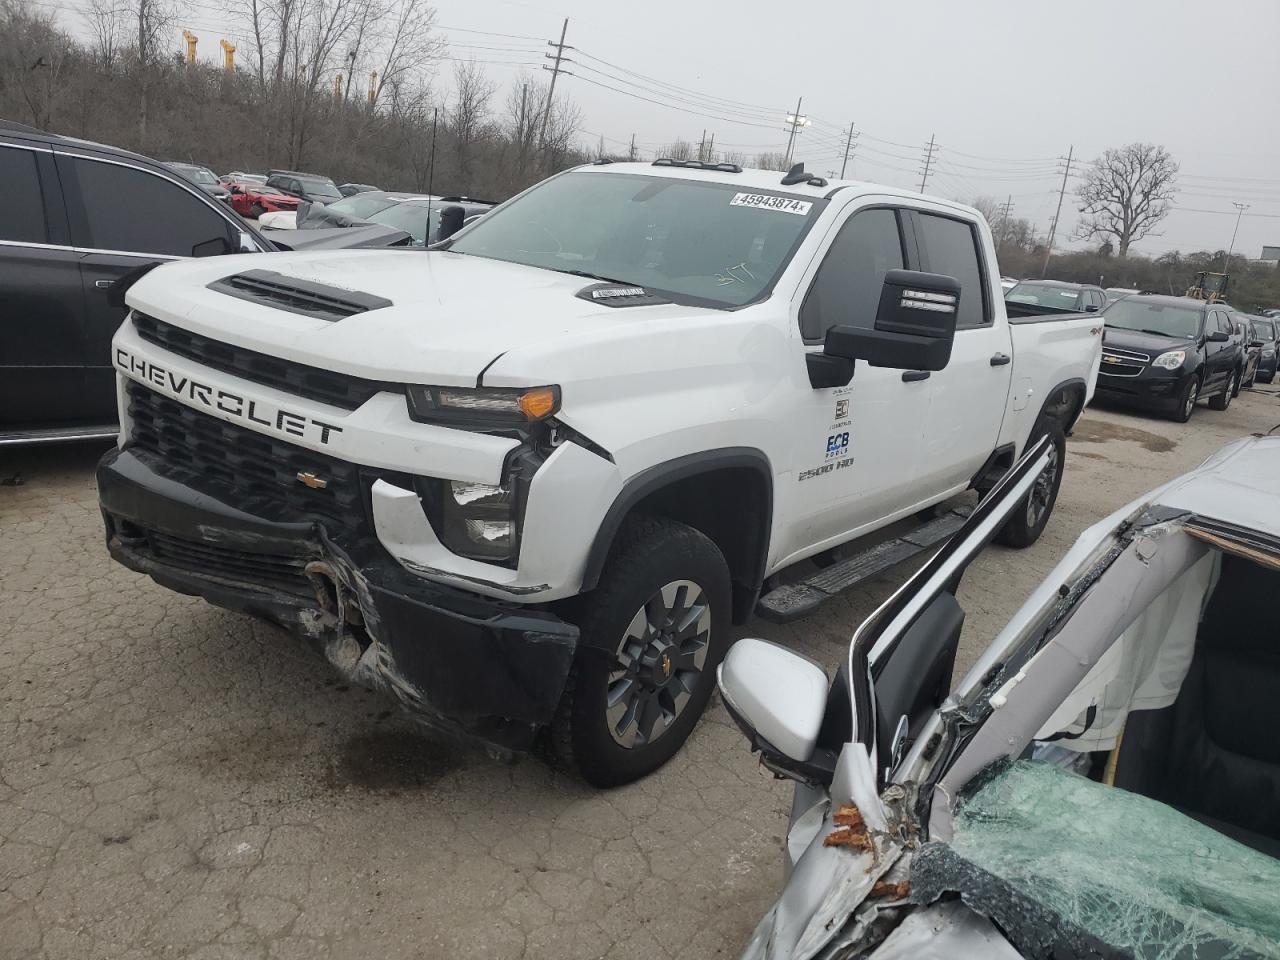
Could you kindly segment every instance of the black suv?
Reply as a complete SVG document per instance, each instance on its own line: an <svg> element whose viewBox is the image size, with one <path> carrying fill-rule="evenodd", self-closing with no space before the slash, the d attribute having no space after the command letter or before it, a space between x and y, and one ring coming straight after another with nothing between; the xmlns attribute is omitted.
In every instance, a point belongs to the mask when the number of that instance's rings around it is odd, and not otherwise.
<svg viewBox="0 0 1280 960"><path fill-rule="evenodd" d="M5 200L0 205L0 287L4 308L0 313L0 443L115 436L117 428L115 379L109 342L125 316L112 294L112 286L139 268L179 258L271 250L273 246L223 204L162 163L123 150L45 133L28 126L0 120L0 178Z"/></svg>
<svg viewBox="0 0 1280 960"><path fill-rule="evenodd" d="M343 194L330 178L318 175L284 170L271 170L267 179L266 186L278 190L282 193L317 203L327 204L343 200Z"/></svg>
<svg viewBox="0 0 1280 960"><path fill-rule="evenodd" d="M1190 419L1197 401L1208 396L1212 408L1225 411L1239 388L1243 358L1241 345L1233 337L1233 322L1227 305L1181 297L1144 295L1123 297L1106 308L1102 315L1105 325L1101 363L1096 392L1098 396L1160 410L1182 423Z"/></svg>

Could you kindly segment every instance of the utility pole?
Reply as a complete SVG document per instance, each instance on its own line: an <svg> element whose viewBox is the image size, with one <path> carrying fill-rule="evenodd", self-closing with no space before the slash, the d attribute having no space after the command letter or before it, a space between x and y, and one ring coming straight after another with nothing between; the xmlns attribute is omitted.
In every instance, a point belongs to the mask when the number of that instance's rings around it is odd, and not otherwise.
<svg viewBox="0 0 1280 960"><path fill-rule="evenodd" d="M703 129L699 144L697 160L700 162L704 161L704 157L706 142L706 128Z"/></svg>
<svg viewBox="0 0 1280 960"><path fill-rule="evenodd" d="M794 114L788 117L788 124L790 131L785 157L784 167L789 168L791 164L792 152L797 131L805 123L805 119L800 112L802 104L802 98L798 98L796 109Z"/></svg>
<svg viewBox="0 0 1280 960"><path fill-rule="evenodd" d="M1223 269L1224 274L1229 273L1229 261L1234 250L1234 246L1242 216L1249 208L1249 204L1238 202L1232 202L1238 212L1236 221Z"/></svg>
<svg viewBox="0 0 1280 960"><path fill-rule="evenodd" d="M563 22L559 43L548 42L548 46L553 46L557 49L554 58L549 54L543 54L546 58L555 60L551 69L552 73L546 104L543 113L539 138L539 149L545 151L546 144L545 139L548 120L553 101L556 81L561 70L561 66L565 49L574 49L565 45L565 39L567 31L568 17ZM547 69L545 63L542 69Z"/></svg>
<svg viewBox="0 0 1280 960"><path fill-rule="evenodd" d="M628 157L630 161L634 162L637 159L635 143L635 135L633 131L631 138Z"/></svg>
<svg viewBox="0 0 1280 960"><path fill-rule="evenodd" d="M1073 158L1074 148L1071 144L1066 162L1056 210L1050 226L1041 273L1041 279L1045 277L1060 216L1062 204Z"/></svg>
<svg viewBox="0 0 1280 960"><path fill-rule="evenodd" d="M936 135L932 134L926 152L919 193L924 193L928 178L932 165L932 161L935 150L935 141Z"/></svg>
<svg viewBox="0 0 1280 960"><path fill-rule="evenodd" d="M844 156L840 173L840 179L844 179L847 167L850 157L854 139L854 125L851 121L848 131Z"/></svg>
<svg viewBox="0 0 1280 960"><path fill-rule="evenodd" d="M714 160L714 131L708 143L707 154L707 161L710 162Z"/></svg>
<svg viewBox="0 0 1280 960"><path fill-rule="evenodd" d="M1007 199L1005 206L1004 204L1001 225L1001 232L998 244L998 254L1002 254L1003 250L1008 234L1009 222L1012 205L1012 197L1010 193Z"/></svg>
<svg viewBox="0 0 1280 960"><path fill-rule="evenodd" d="M138 0L138 51L140 70L138 127L139 149L146 150L147 123L148 65L149 56L147 40L146 18L147 0Z"/></svg>

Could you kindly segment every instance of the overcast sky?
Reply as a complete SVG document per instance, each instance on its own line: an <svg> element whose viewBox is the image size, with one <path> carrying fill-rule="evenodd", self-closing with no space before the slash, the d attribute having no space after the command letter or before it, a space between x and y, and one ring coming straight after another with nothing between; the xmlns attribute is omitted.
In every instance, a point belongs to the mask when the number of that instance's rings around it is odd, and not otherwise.
<svg viewBox="0 0 1280 960"><path fill-rule="evenodd" d="M928 190L966 201L977 195L1013 196L1013 212L1045 230L1052 216L1068 148L1083 165L1107 148L1133 141L1162 143L1182 166L1175 211L1137 250L1226 248L1235 224L1233 199L1250 204L1236 239L1236 251L1257 258L1262 243L1280 244L1280 78L1280 4L1274 0L1217 0L1211 4L1155 0L1079 0L1070 4L1022 0L923 0L871 3L657 0L436 0L439 23L454 56L489 60L484 69L504 88L533 71L567 16L572 76L560 80L583 109L583 140L623 151L633 133L646 159L663 144L715 135L715 147L753 153L786 146L785 117L800 96L811 125L800 134L795 155L813 171L839 170L842 132L852 120L859 134L850 175L898 186L917 186L925 145L933 134L940 148ZM1058 241L1065 240L1078 214L1069 190ZM202 58L216 53L217 34L200 28ZM437 85L447 91L451 64L445 63ZM215 16L201 5L202 27Z"/></svg>

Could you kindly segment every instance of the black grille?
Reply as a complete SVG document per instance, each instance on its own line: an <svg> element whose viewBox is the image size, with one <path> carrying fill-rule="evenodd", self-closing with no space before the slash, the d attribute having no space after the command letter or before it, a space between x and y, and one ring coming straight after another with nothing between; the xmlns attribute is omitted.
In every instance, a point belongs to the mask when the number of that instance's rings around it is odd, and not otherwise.
<svg viewBox="0 0 1280 960"><path fill-rule="evenodd" d="M304 571L307 558L239 551L206 542L196 542L153 531L146 533L146 541L153 558L170 566L212 576L217 576L266 589L283 591L309 599L315 598L315 591Z"/></svg>
<svg viewBox="0 0 1280 960"><path fill-rule="evenodd" d="M211 339L146 315L134 312L134 324L140 337L167 350L208 367L295 395L353 411L379 392L404 393L404 384L365 379L286 361L257 352Z"/></svg>
<svg viewBox="0 0 1280 960"><path fill-rule="evenodd" d="M209 289L245 300L270 306L282 310L333 322L357 314L394 305L392 301L364 292L347 290L300 278L286 276L271 270L255 269L214 281L207 285Z"/></svg>
<svg viewBox="0 0 1280 960"><path fill-rule="evenodd" d="M129 415L133 423L129 447L159 457L164 472L189 487L253 515L277 522L321 521L331 536L358 532L366 527L360 469L357 465L322 454L219 420L132 382L129 386ZM298 473L310 473L327 483L321 490L308 487L298 480Z"/></svg>

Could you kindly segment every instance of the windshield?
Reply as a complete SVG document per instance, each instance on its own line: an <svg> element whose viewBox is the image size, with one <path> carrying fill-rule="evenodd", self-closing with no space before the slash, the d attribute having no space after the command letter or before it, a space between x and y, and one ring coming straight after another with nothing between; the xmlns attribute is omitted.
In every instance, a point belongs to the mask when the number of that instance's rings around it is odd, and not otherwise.
<svg viewBox="0 0 1280 960"><path fill-rule="evenodd" d="M672 299L718 307L745 305L768 293L810 225L827 202L778 193L745 192L735 185L627 174L579 172L557 176L481 220L450 244L451 251L641 286Z"/></svg>
<svg viewBox="0 0 1280 960"><path fill-rule="evenodd" d="M1194 339L1199 333L1201 311L1199 307L1159 303L1143 298L1130 297L1116 301L1105 310L1103 316L1105 324L1110 329L1132 330L1188 339Z"/></svg>
<svg viewBox="0 0 1280 960"><path fill-rule="evenodd" d="M1254 324L1257 335L1257 339L1267 342L1271 342L1276 339L1275 330L1273 324L1269 321L1255 320Z"/></svg>
<svg viewBox="0 0 1280 960"><path fill-rule="evenodd" d="M323 178L307 177L297 177L305 192L313 193L319 196L331 196L338 200L341 195L332 181Z"/></svg>
<svg viewBox="0 0 1280 960"><path fill-rule="evenodd" d="M396 203L393 199L383 196L372 196L357 194L331 204L326 207L330 211L359 219L368 219L373 214Z"/></svg>
<svg viewBox="0 0 1280 960"><path fill-rule="evenodd" d="M1081 292L1077 289L1065 288L1051 285L1025 282L1016 285L1006 295L1006 300L1013 302L1055 307L1067 310L1074 309L1078 303Z"/></svg>

